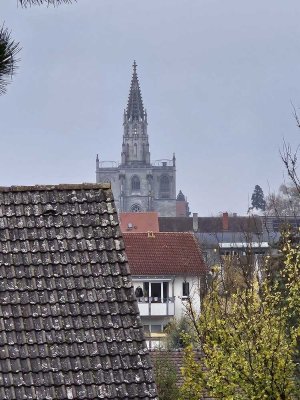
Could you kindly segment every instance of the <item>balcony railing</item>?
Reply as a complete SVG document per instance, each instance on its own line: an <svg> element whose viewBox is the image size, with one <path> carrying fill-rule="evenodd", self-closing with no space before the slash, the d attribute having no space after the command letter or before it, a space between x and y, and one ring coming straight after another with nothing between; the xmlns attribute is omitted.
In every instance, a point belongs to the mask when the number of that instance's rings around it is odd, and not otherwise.
<svg viewBox="0 0 300 400"><path fill-rule="evenodd" d="M138 304L141 317L142 316L174 316L175 310L175 298L173 297L164 298L154 297L143 297L138 299Z"/></svg>

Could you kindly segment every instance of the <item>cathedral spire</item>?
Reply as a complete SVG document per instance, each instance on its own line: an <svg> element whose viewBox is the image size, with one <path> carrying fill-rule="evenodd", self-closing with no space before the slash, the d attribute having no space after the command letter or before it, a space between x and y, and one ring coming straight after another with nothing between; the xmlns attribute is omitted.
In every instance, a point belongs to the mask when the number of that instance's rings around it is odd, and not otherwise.
<svg viewBox="0 0 300 400"><path fill-rule="evenodd" d="M135 60L134 59L133 67L133 71L130 89L126 112L126 115L129 121L143 121L145 117L145 113L142 98L137 72L137 65Z"/></svg>

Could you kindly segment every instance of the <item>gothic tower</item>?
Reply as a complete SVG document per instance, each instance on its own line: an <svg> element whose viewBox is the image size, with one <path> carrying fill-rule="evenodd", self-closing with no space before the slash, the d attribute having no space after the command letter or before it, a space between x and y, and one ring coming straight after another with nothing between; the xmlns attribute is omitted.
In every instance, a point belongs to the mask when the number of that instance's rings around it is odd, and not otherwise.
<svg viewBox="0 0 300 400"><path fill-rule="evenodd" d="M134 60L133 71L127 107L124 111L124 115L123 128L124 126L123 140L121 157L123 166L146 165L150 165L150 159L149 144L147 130L147 114L144 108L139 84L136 67L138 66Z"/></svg>
<svg viewBox="0 0 300 400"><path fill-rule="evenodd" d="M133 70L127 106L124 111L123 120L123 133L121 157L121 163L109 163L104 161L100 161L98 154L96 160L96 182L110 181L114 195L115 201L119 211L124 212L157 211L160 216L176 216L176 160L174 154L172 159L159 160L152 162L150 160L147 113L144 107L137 72L137 65L134 60Z"/></svg>

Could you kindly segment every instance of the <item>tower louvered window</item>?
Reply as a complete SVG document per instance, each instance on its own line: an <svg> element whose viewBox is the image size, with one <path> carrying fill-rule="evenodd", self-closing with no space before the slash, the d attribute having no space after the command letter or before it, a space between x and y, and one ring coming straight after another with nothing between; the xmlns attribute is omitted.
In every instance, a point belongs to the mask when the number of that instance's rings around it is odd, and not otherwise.
<svg viewBox="0 0 300 400"><path fill-rule="evenodd" d="M170 198L170 180L168 176L167 175L163 175L160 180L160 197L163 198Z"/></svg>

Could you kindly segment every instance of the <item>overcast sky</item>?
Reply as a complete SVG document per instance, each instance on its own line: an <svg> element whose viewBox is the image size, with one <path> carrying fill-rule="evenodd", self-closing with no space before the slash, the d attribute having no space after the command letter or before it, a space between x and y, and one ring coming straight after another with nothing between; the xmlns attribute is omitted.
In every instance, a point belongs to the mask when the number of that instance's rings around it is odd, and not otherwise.
<svg viewBox="0 0 300 400"><path fill-rule="evenodd" d="M299 143L300 133L293 120L291 102L300 107L300 0L255 0L249 1L231 0L79 0L76 4L57 7L33 7L25 9L16 6L16 0L0 0L1 18L22 47L20 67L6 95L0 97L1 167L1 185L95 182L95 157L98 152L101 160L120 160L122 133L122 114L127 101L132 70L132 62L136 58L144 104L148 112L150 148L152 160L171 158L174 151L177 158L177 192L180 188L189 199L191 211L203 215L214 215L225 210L245 214L255 185L259 184L266 193L278 189L284 178L279 153L283 138L294 145Z"/></svg>

